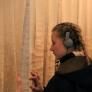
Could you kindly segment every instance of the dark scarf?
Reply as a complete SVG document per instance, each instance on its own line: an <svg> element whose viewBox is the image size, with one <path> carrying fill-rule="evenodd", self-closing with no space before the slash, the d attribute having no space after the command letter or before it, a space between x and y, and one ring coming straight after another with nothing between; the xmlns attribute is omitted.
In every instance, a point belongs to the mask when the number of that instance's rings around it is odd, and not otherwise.
<svg viewBox="0 0 92 92"><path fill-rule="evenodd" d="M69 59L73 58L74 57L76 56L71 52L72 53L67 54L61 58L60 59L60 63L62 63L68 60Z"/></svg>
<svg viewBox="0 0 92 92"><path fill-rule="evenodd" d="M63 73L63 74L73 72L81 69L87 66L87 62L86 64L87 61L85 57L86 56L76 56L72 53L68 53L70 54L67 54L60 59L60 64L56 72Z"/></svg>

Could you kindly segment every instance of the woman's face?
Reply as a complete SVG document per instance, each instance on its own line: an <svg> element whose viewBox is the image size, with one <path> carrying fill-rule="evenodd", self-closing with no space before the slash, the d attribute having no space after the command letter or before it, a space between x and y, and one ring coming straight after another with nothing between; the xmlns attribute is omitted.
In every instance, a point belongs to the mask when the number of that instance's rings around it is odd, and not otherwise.
<svg viewBox="0 0 92 92"><path fill-rule="evenodd" d="M67 50L64 45L63 42L63 40L58 36L58 32L54 31L53 33L52 31L52 37L51 35L52 43L51 48L50 49L56 57L57 58L61 58L66 54Z"/></svg>

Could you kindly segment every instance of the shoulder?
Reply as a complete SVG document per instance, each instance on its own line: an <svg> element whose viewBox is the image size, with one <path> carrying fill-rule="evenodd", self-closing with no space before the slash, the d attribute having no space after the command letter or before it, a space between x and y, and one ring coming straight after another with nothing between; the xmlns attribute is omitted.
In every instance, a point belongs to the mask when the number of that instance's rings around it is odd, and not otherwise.
<svg viewBox="0 0 92 92"><path fill-rule="evenodd" d="M68 61L66 61L62 63L61 62L58 68L57 71L58 72L62 74L63 73L64 74L69 73L82 69L87 66L86 62L87 62L85 57L83 56L76 56L72 58L67 60Z"/></svg>

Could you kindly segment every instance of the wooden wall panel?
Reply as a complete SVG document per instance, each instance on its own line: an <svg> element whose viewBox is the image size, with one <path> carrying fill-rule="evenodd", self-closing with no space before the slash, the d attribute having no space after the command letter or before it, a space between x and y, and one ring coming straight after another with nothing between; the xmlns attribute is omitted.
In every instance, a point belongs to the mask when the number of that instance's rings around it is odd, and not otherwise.
<svg viewBox="0 0 92 92"><path fill-rule="evenodd" d="M66 21L68 21L76 23L80 25L82 29L82 34L87 45L88 52L91 57L92 55L92 44L91 46L92 40L92 31L91 33L92 25L91 27L92 21L91 17L92 15L90 8L91 10L91 4L92 2L89 0L68 0L70 1L64 0L6 0L0 0L0 49L0 82L0 92L14 92L18 91L17 89L17 85L16 78L17 74L21 75L22 83L22 91L25 92L29 92L29 81L28 83L29 72L33 70L37 70L41 78L43 85L46 85L49 79L51 78L55 71L55 58L50 51L51 39L51 31L53 27L54 26L58 23Z"/></svg>
<svg viewBox="0 0 92 92"><path fill-rule="evenodd" d="M3 8L3 4L1 4L2 3L4 2L2 1L1 0L0 7L0 92L3 92L3 85L4 73L3 74L4 66L4 27L3 23L4 23L3 11L2 6Z"/></svg>
<svg viewBox="0 0 92 92"><path fill-rule="evenodd" d="M20 69L20 65L21 67L20 62L22 62L21 59L22 51L21 47L22 49L22 38L23 30L24 18L25 8L26 0L7 0L9 1L4 0L0 0L0 92L14 92L18 91L15 89L17 89L16 82L17 84L16 80L17 72L18 74L21 68Z"/></svg>
<svg viewBox="0 0 92 92"><path fill-rule="evenodd" d="M89 55L92 57L92 43L91 45L92 41L92 24L91 26L92 22L92 16L91 18L92 14L92 9L91 11L92 6L91 5L92 1L90 0L88 0L87 5L87 29L86 33L87 37L86 35L87 39L86 43L87 41L87 45L88 49L87 47Z"/></svg>

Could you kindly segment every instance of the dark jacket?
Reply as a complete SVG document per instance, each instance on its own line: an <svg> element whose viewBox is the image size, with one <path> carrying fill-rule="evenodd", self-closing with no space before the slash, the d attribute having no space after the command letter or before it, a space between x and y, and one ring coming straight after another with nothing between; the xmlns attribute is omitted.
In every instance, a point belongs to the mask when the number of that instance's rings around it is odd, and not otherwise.
<svg viewBox="0 0 92 92"><path fill-rule="evenodd" d="M92 65L87 65L87 58L86 60L85 56L75 56L71 54L72 55L68 54L70 55L64 56L61 60L60 59L61 63L57 72L56 73L51 79L48 83L45 89L44 88L44 92L92 92Z"/></svg>

